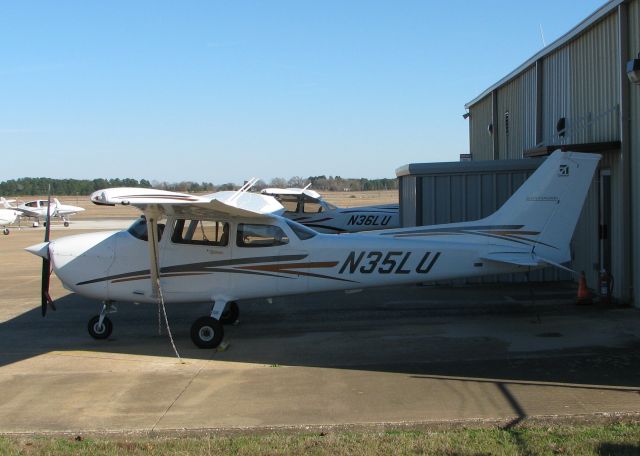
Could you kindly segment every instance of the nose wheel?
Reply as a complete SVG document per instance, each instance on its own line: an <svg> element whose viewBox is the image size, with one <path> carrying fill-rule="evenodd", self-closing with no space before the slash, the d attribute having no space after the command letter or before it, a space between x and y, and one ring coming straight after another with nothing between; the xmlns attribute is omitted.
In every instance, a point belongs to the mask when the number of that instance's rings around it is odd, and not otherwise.
<svg viewBox="0 0 640 456"><path fill-rule="evenodd" d="M107 317L107 313L114 313L118 310L111 301L104 301L99 314L91 318L88 323L88 331L92 338L100 340L108 338L111 334L113 329L113 325L110 319Z"/></svg>
<svg viewBox="0 0 640 456"><path fill-rule="evenodd" d="M100 315L96 315L89 320L88 325L88 331L91 336L95 339L101 340L102 339L107 339L111 334L113 329L113 325L111 321L108 317L104 316L101 322Z"/></svg>

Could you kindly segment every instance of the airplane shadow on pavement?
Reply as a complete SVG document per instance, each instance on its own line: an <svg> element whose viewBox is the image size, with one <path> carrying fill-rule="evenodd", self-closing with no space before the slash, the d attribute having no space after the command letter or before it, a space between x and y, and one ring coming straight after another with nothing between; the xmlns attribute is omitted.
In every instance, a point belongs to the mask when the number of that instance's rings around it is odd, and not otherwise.
<svg viewBox="0 0 640 456"><path fill-rule="evenodd" d="M535 303L531 303L530 288L511 284L506 287L390 287L368 290L355 294L335 292L239 302L241 313L238 325L225 326L225 340L230 346L224 351L197 349L189 338L190 326L197 317L208 314L209 304L167 304L168 317L177 348L183 358L277 365L306 366L402 373L427 378L439 376L520 382L541 382L618 387L640 387L640 329L640 313L632 309L575 306L569 296L573 290L551 288L539 292ZM87 331L88 319L99 312L100 303L71 294L55 301L58 310L42 318L39 307L0 324L0 366L54 351L81 351L167 357L175 357L166 333L158 335L158 308L150 304L117 303L118 312L110 316L115 328L108 340L92 340Z"/></svg>

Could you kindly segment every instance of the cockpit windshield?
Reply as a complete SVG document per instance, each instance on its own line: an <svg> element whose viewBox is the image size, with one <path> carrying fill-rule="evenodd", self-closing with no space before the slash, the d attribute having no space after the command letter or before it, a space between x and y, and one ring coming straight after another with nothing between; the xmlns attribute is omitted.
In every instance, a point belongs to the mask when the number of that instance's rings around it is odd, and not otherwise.
<svg viewBox="0 0 640 456"><path fill-rule="evenodd" d="M146 218L144 216L140 216L128 229L128 233L138 239L144 241L148 241L147 226ZM165 223L158 223L157 230L158 228L158 241L160 241L165 227Z"/></svg>

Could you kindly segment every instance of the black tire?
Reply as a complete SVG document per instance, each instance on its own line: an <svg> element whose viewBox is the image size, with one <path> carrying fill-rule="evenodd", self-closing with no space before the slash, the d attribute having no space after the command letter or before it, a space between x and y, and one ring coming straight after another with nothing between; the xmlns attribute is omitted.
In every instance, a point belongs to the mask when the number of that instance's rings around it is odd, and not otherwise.
<svg viewBox="0 0 640 456"><path fill-rule="evenodd" d="M227 325L235 323L239 317L239 308L236 302L233 301L228 303L226 307L221 316L220 321L223 325Z"/></svg>
<svg viewBox="0 0 640 456"><path fill-rule="evenodd" d="M192 325L190 334L193 342L198 348L216 348L221 343L224 336L224 331L221 322L209 316L205 316L197 319Z"/></svg>
<svg viewBox="0 0 640 456"><path fill-rule="evenodd" d="M69 227L69 222L67 221L64 222L64 227Z"/></svg>
<svg viewBox="0 0 640 456"><path fill-rule="evenodd" d="M113 325L111 321L108 317L105 317L103 321L102 327L98 327L99 315L96 315L89 320L88 325L88 331L91 336L95 339L107 339L111 334L113 329Z"/></svg>
<svg viewBox="0 0 640 456"><path fill-rule="evenodd" d="M8 228L4 228L3 230L3 234L5 235L9 235L10 234L10 230Z"/></svg>

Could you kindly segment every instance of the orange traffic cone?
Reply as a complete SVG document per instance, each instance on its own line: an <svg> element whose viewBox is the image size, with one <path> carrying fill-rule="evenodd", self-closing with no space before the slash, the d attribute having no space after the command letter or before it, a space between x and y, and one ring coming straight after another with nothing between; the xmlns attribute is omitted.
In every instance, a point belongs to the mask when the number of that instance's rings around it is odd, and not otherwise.
<svg viewBox="0 0 640 456"><path fill-rule="evenodd" d="M577 295L576 304L583 305L592 304L592 298L591 293L587 287L585 274L583 270L581 272L578 285L578 290Z"/></svg>

